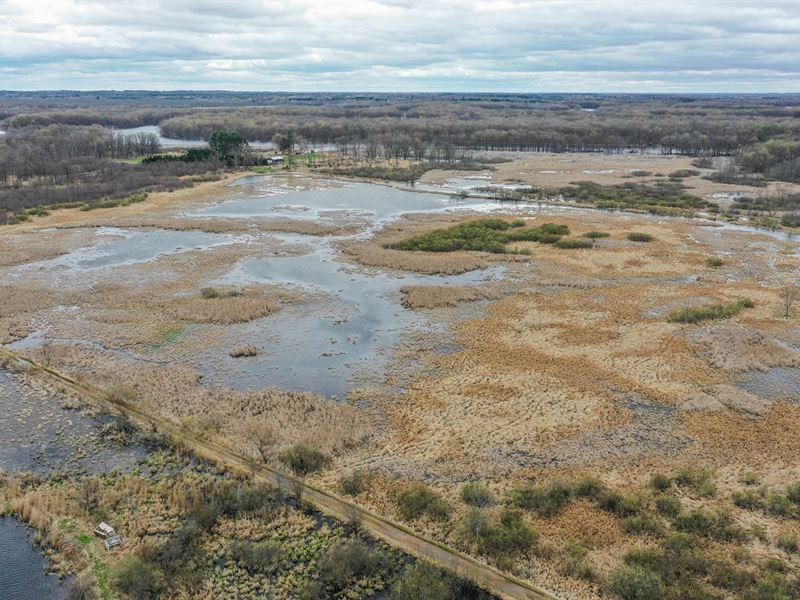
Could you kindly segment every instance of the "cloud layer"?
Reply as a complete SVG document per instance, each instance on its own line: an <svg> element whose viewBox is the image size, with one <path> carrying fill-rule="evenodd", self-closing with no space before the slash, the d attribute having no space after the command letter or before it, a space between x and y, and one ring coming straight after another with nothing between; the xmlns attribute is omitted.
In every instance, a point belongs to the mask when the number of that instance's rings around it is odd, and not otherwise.
<svg viewBox="0 0 800 600"><path fill-rule="evenodd" d="M473 91L790 92L800 91L800 6L797 2L681 1L612 1L544 0L533 2L496 1L314 0L283 1L157 0L120 2L0 0L0 89L204 89L318 91Z"/></svg>

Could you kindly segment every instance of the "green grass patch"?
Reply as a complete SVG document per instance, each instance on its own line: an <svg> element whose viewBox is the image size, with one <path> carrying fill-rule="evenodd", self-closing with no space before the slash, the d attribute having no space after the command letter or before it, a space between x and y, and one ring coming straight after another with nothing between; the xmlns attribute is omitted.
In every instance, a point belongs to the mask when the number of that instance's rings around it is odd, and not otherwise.
<svg viewBox="0 0 800 600"><path fill-rule="evenodd" d="M681 323L695 323L707 320L715 320L731 318L739 313L745 308L751 308L755 305L753 301L745 298L726 304L720 304L704 307L692 308L688 308L671 313L668 318L668 322Z"/></svg>
<svg viewBox="0 0 800 600"><path fill-rule="evenodd" d="M542 243L555 243L570 232L567 226L553 223L547 223L537 227L525 227L521 220L509 222L499 219L482 219L458 224L448 228L435 230L384 246L388 248L409 251L445 252L460 251L480 251L494 253L505 253L509 251L505 244L520 241L534 241Z"/></svg>
<svg viewBox="0 0 800 600"><path fill-rule="evenodd" d="M594 244L590 241L585 239L561 239L554 242L554 246L561 249L585 249L592 248Z"/></svg>
<svg viewBox="0 0 800 600"><path fill-rule="evenodd" d="M80 210L85 211L89 211L97 209L101 209L127 206L144 201L149 194L143 192L141 193L135 193L123 198L108 198L82 205Z"/></svg>
<svg viewBox="0 0 800 600"><path fill-rule="evenodd" d="M400 494L397 500L397 508L402 517L408 520L415 520L425 515L434 520L447 520L451 510L449 505L436 492L421 484L418 484Z"/></svg>
<svg viewBox="0 0 800 600"><path fill-rule="evenodd" d="M591 181L578 181L557 191L565 199L602 208L643 210L654 214L667 215L691 214L699 210L718 211L717 205L687 193L686 189L679 181L664 181L652 184L637 182L627 182L623 184L605 186Z"/></svg>
<svg viewBox="0 0 800 600"><path fill-rule="evenodd" d="M627 235L627 240L640 243L647 243L653 241L655 238L651 235L646 233L636 232L632 232Z"/></svg>
<svg viewBox="0 0 800 600"><path fill-rule="evenodd" d="M716 257L711 257L706 260L706 263L709 267L716 268L723 266L725 262L722 258Z"/></svg>
<svg viewBox="0 0 800 600"><path fill-rule="evenodd" d="M597 239L606 238L610 236L608 232L593 230L583 234L583 237L595 240Z"/></svg>

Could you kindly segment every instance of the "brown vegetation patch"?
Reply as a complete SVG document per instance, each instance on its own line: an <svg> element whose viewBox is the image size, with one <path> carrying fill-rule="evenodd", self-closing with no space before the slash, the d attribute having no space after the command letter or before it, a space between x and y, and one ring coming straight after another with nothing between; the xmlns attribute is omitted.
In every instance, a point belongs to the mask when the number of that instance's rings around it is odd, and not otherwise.
<svg viewBox="0 0 800 600"><path fill-rule="evenodd" d="M482 286L435 286L413 285L402 288L402 303L405 308L423 309L457 305L463 302L470 302L481 300L495 299L502 296L502 291L495 286L486 285Z"/></svg>
<svg viewBox="0 0 800 600"><path fill-rule="evenodd" d="M250 292L239 296L214 298L182 297L165 300L160 304L164 313L177 320L200 323L229 324L246 322L267 316L279 310L279 305L275 300Z"/></svg>
<svg viewBox="0 0 800 600"><path fill-rule="evenodd" d="M410 271L428 274L456 274L486 267L491 260L487 257L466 252L439 253L427 252L408 252L384 248L374 241L364 242L347 241L338 245L348 258L364 266L379 267Z"/></svg>
<svg viewBox="0 0 800 600"><path fill-rule="evenodd" d="M625 536L619 521L614 515L597 507L597 505L587 500L579 500L569 503L555 518L537 521L537 527L545 536L557 539L566 537L581 540L590 540L597 545L610 545Z"/></svg>
<svg viewBox="0 0 800 600"><path fill-rule="evenodd" d="M775 367L800 366L800 354L781 344L768 332L760 331L737 324L725 324L714 327L703 333L699 340L705 346L709 362L715 367L729 371L764 370Z"/></svg>
<svg viewBox="0 0 800 600"><path fill-rule="evenodd" d="M779 461L784 465L797 465L800 458L800 448L796 442L800 433L800 405L781 403L776 403L773 409L762 418L756 419L730 412L706 413L687 413L683 420L687 431L702 443L704 447L720 457L724 457L725 462L737 462L748 465L768 464L773 461Z"/></svg>

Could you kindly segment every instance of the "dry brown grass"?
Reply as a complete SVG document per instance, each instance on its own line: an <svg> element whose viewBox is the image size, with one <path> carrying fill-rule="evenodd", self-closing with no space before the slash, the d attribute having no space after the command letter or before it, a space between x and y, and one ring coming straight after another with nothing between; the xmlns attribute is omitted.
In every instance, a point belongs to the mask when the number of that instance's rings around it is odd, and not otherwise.
<svg viewBox="0 0 800 600"><path fill-rule="evenodd" d="M454 306L463 302L470 302L480 300L496 299L502 296L502 290L495 286L436 286L414 285L402 288L402 303L406 308L419 309L425 309L449 306Z"/></svg>
<svg viewBox="0 0 800 600"><path fill-rule="evenodd" d="M344 242L338 245L348 258L364 266L379 267L417 272L427 274L456 274L485 267L490 263L490 258L476 253L460 252L445 253L419 252L408 252L380 247L380 242Z"/></svg>
<svg viewBox="0 0 800 600"><path fill-rule="evenodd" d="M223 325L246 322L267 316L279 310L280 305L271 298L265 297L251 291L239 296L213 298L183 297L171 298L158 303L161 310L167 315L178 320L197 323L211 323Z"/></svg>
<svg viewBox="0 0 800 600"><path fill-rule="evenodd" d="M774 367L800 366L800 356L784 345L779 344L770 333L757 330L737 324L724 324L711 328L703 333L701 343L707 347L709 361L716 367L729 371L764 370Z"/></svg>
<svg viewBox="0 0 800 600"><path fill-rule="evenodd" d="M52 306L58 302L56 294L47 288L35 286L0 285L0 318L28 313L32 313L46 307Z"/></svg>

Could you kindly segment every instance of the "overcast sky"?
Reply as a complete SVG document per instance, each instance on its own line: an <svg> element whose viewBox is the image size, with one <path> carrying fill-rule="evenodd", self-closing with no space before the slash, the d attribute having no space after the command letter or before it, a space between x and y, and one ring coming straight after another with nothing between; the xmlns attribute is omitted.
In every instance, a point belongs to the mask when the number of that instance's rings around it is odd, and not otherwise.
<svg viewBox="0 0 800 600"><path fill-rule="evenodd" d="M513 92L598 91L665 92L800 92L800 2L678 1L582 2L574 0L533 1L334 1L211 0L91 1L0 0L0 89L210 89L296 91L509 91Z"/></svg>

